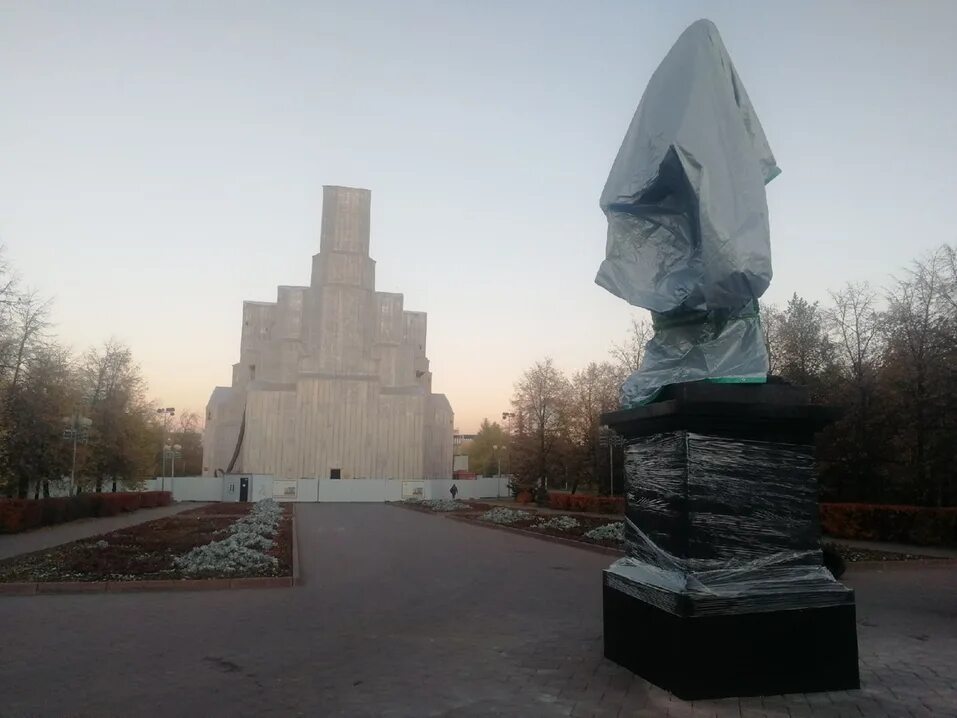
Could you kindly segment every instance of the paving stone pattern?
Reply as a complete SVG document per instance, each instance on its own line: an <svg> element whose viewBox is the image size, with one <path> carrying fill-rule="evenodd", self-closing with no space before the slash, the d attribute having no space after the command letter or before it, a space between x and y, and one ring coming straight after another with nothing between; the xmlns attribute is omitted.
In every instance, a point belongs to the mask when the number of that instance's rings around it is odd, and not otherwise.
<svg viewBox="0 0 957 718"><path fill-rule="evenodd" d="M684 703L601 658L600 573L609 556L384 505L297 505L301 568L306 584L297 588L191 593L0 597L0 716L346 716L353 717L488 716L771 716L956 716L957 578L953 568L927 567L851 573L848 582L858 590L862 691Z"/></svg>

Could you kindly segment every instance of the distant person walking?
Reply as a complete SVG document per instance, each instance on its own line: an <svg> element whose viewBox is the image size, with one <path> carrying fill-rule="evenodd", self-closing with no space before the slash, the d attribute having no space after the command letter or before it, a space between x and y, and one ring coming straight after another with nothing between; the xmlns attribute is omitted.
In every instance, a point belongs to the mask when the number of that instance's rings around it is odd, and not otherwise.
<svg viewBox="0 0 957 718"><path fill-rule="evenodd" d="M450 488L449 490L453 501L455 500L458 492L457 486L453 483Z"/></svg>

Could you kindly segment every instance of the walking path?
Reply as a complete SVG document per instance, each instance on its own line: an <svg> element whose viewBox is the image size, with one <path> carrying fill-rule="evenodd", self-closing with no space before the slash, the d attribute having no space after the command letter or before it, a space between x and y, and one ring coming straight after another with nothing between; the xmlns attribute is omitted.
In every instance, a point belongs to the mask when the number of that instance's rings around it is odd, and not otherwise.
<svg viewBox="0 0 957 718"><path fill-rule="evenodd" d="M2 718L114 716L161 717L320 716L330 718L618 717L803 718L813 716L869 718L949 716L957 705L957 623L954 619L957 571L918 563L898 571L848 571L844 579L856 591L862 690L684 702L602 658L601 573L611 557L383 504L319 504L296 505L302 585L294 588L130 594L11 596L0 598Z"/></svg>
<svg viewBox="0 0 957 718"><path fill-rule="evenodd" d="M172 515L186 510L206 505L202 503L179 503L163 507L142 509L112 517L94 518L85 518L61 524L41 528L22 533L0 535L0 559L41 550L78 540L103 534L114 530L131 526Z"/></svg>

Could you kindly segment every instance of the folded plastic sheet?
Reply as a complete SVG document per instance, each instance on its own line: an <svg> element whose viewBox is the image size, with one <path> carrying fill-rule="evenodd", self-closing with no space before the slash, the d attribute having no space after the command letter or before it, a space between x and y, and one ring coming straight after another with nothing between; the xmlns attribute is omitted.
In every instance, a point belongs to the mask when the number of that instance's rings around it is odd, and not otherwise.
<svg viewBox="0 0 957 718"><path fill-rule="evenodd" d="M753 107L713 23L701 19L683 33L650 79L609 175L599 203L608 220L606 255L595 282L633 305L651 310L657 326L642 365L622 396L624 406L646 403L665 384L696 380L761 381L769 369L762 332L754 311L772 276L765 184L780 172Z"/></svg>
<svg viewBox="0 0 957 718"><path fill-rule="evenodd" d="M678 431L639 438L627 445L625 462L628 502L625 532L626 557L609 567L606 580L617 581L616 587L678 615L716 615L850 603L853 594L835 580L823 565L818 545L817 500L811 447L777 442L750 441Z"/></svg>
<svg viewBox="0 0 957 718"><path fill-rule="evenodd" d="M703 380L743 383L763 383L767 381L769 363L764 335L755 301L738 310L678 313L671 316L653 313L654 335L646 345L640 368L626 379L621 388L620 400L623 407L637 406L654 400L662 388L670 384Z"/></svg>

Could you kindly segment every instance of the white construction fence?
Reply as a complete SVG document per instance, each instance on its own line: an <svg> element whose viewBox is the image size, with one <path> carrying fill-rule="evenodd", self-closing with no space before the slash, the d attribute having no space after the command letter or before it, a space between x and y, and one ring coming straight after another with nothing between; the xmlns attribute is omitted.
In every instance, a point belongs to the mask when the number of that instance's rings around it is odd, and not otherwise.
<svg viewBox="0 0 957 718"><path fill-rule="evenodd" d="M508 477L488 477L462 480L444 479L416 480L381 479L300 479L296 480L276 479L272 475L232 474L220 477L164 477L147 481L144 490L172 491L174 501L194 501L213 502L258 501L270 497L278 501L311 502L374 502L397 501L407 498L434 499L451 497L450 488L454 483L458 489L457 499L501 498L509 496Z"/></svg>

